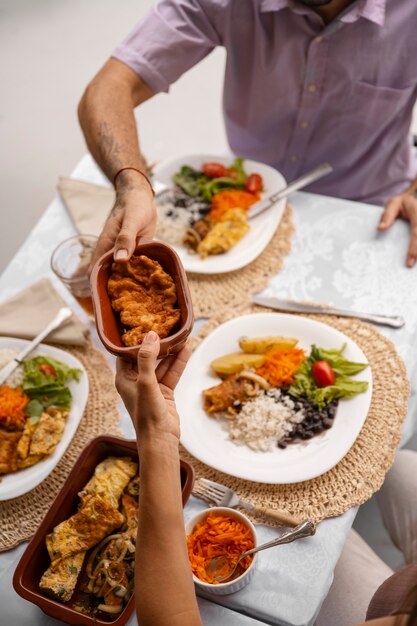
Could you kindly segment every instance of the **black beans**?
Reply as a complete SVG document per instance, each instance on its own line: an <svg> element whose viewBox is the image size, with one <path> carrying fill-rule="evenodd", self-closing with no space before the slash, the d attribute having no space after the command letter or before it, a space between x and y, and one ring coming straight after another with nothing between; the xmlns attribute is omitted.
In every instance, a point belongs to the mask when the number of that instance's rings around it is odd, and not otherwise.
<svg viewBox="0 0 417 626"><path fill-rule="evenodd" d="M333 400L321 410L316 407L307 397L303 395L296 399L293 398L295 411L304 410L304 417L303 421L295 426L292 432L287 435L281 440L277 444L280 449L285 449L289 443L299 440L308 440L312 438L316 435L332 427L337 410L338 400ZM289 396L287 389L281 389L281 394Z"/></svg>

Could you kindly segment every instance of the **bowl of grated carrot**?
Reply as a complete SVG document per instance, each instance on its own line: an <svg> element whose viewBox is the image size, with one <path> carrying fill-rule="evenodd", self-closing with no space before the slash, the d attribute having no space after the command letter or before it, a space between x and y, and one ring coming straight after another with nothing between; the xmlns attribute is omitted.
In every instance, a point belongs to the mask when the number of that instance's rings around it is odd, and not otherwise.
<svg viewBox="0 0 417 626"><path fill-rule="evenodd" d="M212 507L201 512L187 521L185 526L187 538L187 549L194 582L201 589L217 595L224 595L236 592L246 586L252 578L256 567L257 554L246 557L239 565L233 579L220 583L215 581L216 573L207 572L207 566L212 558L221 555L228 555L232 562L236 561L241 554L257 545L257 541L255 528L251 521L243 514L236 510L224 507Z"/></svg>

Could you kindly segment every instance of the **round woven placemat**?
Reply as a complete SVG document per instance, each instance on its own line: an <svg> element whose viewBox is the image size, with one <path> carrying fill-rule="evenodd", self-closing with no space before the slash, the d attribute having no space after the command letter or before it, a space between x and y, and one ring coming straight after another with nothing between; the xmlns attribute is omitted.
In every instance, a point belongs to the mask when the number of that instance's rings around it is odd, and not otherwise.
<svg viewBox="0 0 417 626"><path fill-rule="evenodd" d="M204 317L210 317L222 307L234 307L242 304L247 301L250 295L264 289L268 284L270 280L281 268L285 258L291 250L291 237L294 231L291 206L287 205L281 220L273 237L262 253L251 263L236 271L220 274L188 274L188 280L191 291L195 318Z"/></svg>
<svg viewBox="0 0 417 626"><path fill-rule="evenodd" d="M114 385L114 374L106 361L105 355L90 344L87 348L64 348L81 361L87 372L89 381L89 392L87 404L77 430L68 448L56 467L48 477L39 485L29 492L17 498L0 502L0 551L7 550L32 537L38 526L64 482L83 448L95 436L106 433L120 435L120 431L116 427L119 421L118 403L119 398Z"/></svg>
<svg viewBox="0 0 417 626"><path fill-rule="evenodd" d="M405 367L393 344L372 326L355 319L339 318L323 315L307 315L312 319L325 323L343 332L359 345L365 354L372 369L373 391L369 413L357 439L345 457L332 469L321 476L308 481L286 485L263 484L232 477L203 464L182 448L180 455L194 466L197 479L203 477L216 481L235 490L241 499L258 505L285 510L300 519L310 518L317 522L325 518L340 515L350 508L365 503L381 486L386 473L393 463L395 451L400 441L400 428L407 411L407 404L410 388ZM236 311L220 311L204 325L199 334L192 339L193 350L219 324L242 314L267 312L271 309L247 305ZM274 525L276 524L266 517L256 516L245 510L254 521Z"/></svg>

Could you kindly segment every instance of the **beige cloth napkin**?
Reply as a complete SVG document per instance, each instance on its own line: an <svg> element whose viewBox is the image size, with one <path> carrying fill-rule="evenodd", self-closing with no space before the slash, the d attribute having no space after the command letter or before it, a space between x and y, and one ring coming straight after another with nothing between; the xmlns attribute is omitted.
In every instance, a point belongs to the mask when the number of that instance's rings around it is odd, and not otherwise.
<svg viewBox="0 0 417 626"><path fill-rule="evenodd" d="M68 306L55 289L49 279L43 278L0 304L0 336L7 336L28 339L33 339L52 319L61 307ZM68 345L85 345L89 335L89 329L74 315L59 328L54 331L44 340L48 343L56 343Z"/></svg>
<svg viewBox="0 0 417 626"><path fill-rule="evenodd" d="M71 216L76 227L80 234L89 234L98 236L101 232L107 217L115 201L115 193L113 188L64 177L59 177L58 189L67 209Z"/></svg>

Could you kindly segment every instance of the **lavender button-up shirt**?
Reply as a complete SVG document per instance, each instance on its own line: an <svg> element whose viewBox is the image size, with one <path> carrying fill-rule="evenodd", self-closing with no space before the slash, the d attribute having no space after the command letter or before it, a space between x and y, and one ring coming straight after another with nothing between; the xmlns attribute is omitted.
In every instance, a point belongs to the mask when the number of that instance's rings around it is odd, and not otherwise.
<svg viewBox="0 0 417 626"><path fill-rule="evenodd" d="M140 75L154 92L168 91L170 85L217 46L225 46L227 53L223 103L227 137L234 153L270 164L291 180L323 161L331 162L334 172L309 187L310 191L380 204L393 194L403 191L417 172L417 161L413 160L410 129L413 106L417 97L417 0L357 0L327 26L320 16L297 0L161 0L112 54Z"/></svg>

